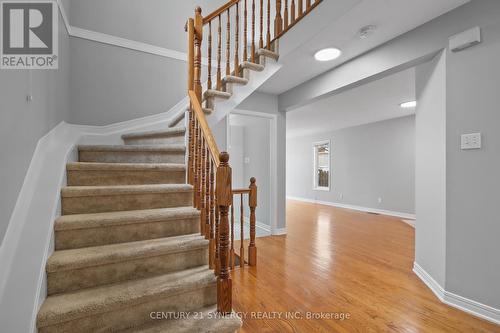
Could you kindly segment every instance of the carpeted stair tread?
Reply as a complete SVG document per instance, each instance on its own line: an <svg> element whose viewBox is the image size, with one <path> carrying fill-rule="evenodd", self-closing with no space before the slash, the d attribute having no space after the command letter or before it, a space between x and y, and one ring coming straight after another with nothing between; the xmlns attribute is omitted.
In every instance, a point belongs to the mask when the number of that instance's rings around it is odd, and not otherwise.
<svg viewBox="0 0 500 333"><path fill-rule="evenodd" d="M279 54L275 52L262 48L258 50L257 53L258 56L264 56L268 58L275 59L273 60L278 60L279 58Z"/></svg>
<svg viewBox="0 0 500 333"><path fill-rule="evenodd" d="M216 313L216 307L211 307L190 312L190 319L163 320L140 327L128 330L121 333L191 333L195 332L212 333L232 333L237 331L242 325L241 319L237 317L235 313L226 316L222 316ZM199 317L194 318L195 314Z"/></svg>
<svg viewBox="0 0 500 333"><path fill-rule="evenodd" d="M77 291L48 297L42 306L38 314L38 327L45 327L118 309L128 307L142 303L168 297L203 288L216 282L213 272L206 266L201 266L196 268L149 278L136 280Z"/></svg>
<svg viewBox="0 0 500 333"><path fill-rule="evenodd" d="M103 152L185 152L186 150L185 145L175 144L168 145L143 145L139 146L129 145L82 145L78 146L78 151Z"/></svg>
<svg viewBox="0 0 500 333"><path fill-rule="evenodd" d="M167 172L172 171L185 171L187 167L183 164L173 163L110 163L88 162L75 162L67 164L67 170L70 171L163 171Z"/></svg>
<svg viewBox="0 0 500 333"><path fill-rule="evenodd" d="M205 91L204 96L205 99L209 98L213 98L228 99L233 95L230 93L217 90L210 89L210 90Z"/></svg>
<svg viewBox="0 0 500 333"><path fill-rule="evenodd" d="M259 72L263 71L265 68L265 66L263 65L247 61L241 63L240 67L244 69L248 69Z"/></svg>
<svg viewBox="0 0 500 333"><path fill-rule="evenodd" d="M80 197L103 196L125 195L130 194L141 194L164 193L170 193L189 192L193 190L193 186L186 184L150 184L146 185L129 185L107 186L70 186L62 188L61 192L62 198Z"/></svg>
<svg viewBox="0 0 500 333"><path fill-rule="evenodd" d="M245 78L237 76L230 75L223 78L223 83L231 83L244 85L248 84L249 80Z"/></svg>
<svg viewBox="0 0 500 333"><path fill-rule="evenodd" d="M121 262L143 258L147 258L165 254L180 253L201 248L206 248L208 245L208 241L198 234L163 238L118 244L90 247L78 249L55 251L53 255L47 260L46 271L49 272L64 271Z"/></svg>
<svg viewBox="0 0 500 333"><path fill-rule="evenodd" d="M58 218L55 223L55 231L87 229L90 228L107 227L121 225L138 224L150 222L155 222L167 220L175 220L191 218L200 216L200 212L196 209L192 207L177 207L173 208L165 208L144 210L111 212L87 214L66 215Z"/></svg>
<svg viewBox="0 0 500 333"><path fill-rule="evenodd" d="M184 136L186 131L186 127L172 127L174 128L170 128L159 130L149 131L130 133L122 135L122 139L124 140L144 138L157 138L175 136Z"/></svg>

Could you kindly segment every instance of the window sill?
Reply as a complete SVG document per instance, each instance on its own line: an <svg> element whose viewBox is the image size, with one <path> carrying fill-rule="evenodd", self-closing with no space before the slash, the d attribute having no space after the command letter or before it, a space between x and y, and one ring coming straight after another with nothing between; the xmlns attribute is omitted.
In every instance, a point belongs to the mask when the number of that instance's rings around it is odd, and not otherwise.
<svg viewBox="0 0 500 333"><path fill-rule="evenodd" d="M322 191L329 192L330 190L330 188L322 187L316 187L318 188L313 188L314 191Z"/></svg>

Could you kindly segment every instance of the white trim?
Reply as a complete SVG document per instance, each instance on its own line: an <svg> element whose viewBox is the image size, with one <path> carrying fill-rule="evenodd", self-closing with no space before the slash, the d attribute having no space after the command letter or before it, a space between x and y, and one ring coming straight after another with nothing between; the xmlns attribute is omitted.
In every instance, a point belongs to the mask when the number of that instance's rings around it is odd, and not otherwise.
<svg viewBox="0 0 500 333"><path fill-rule="evenodd" d="M232 114L250 116L269 119L271 121L270 128L270 138L271 142L270 149L270 196L271 200L270 211L270 231L274 236L274 231L278 229L277 224L278 209L277 206L277 192L278 187L277 182L278 178L277 157L277 147L278 143L277 130L277 115L248 110L238 109L234 109L229 113ZM229 121L227 126L228 140L227 144L229 145ZM259 181L257 178L257 186Z"/></svg>
<svg viewBox="0 0 500 333"><path fill-rule="evenodd" d="M353 205L333 202L323 201L298 197L291 196L287 196L287 199L292 200L300 201L310 203L318 204L336 207L371 213L373 213L390 216L398 217L406 219L415 219L415 214L412 214L400 212L385 210L378 209Z"/></svg>
<svg viewBox="0 0 500 333"><path fill-rule="evenodd" d="M461 296L447 291L434 280L431 275L426 272L418 263L414 262L413 272L427 285L440 301L448 305L473 315L500 325L500 310Z"/></svg>
<svg viewBox="0 0 500 333"><path fill-rule="evenodd" d="M69 18L62 2L62 0L55 0L58 5L60 12L66 27L66 29L70 37L85 39L87 40L114 46L163 57L177 60L187 62L187 53L174 50L154 45L136 41L116 36L85 29L70 25ZM202 58L202 65L208 66L208 58Z"/></svg>
<svg viewBox="0 0 500 333"><path fill-rule="evenodd" d="M68 34L71 34L71 27L69 23L69 19L66 11L63 5L62 0L56 0L60 12Z"/></svg>
<svg viewBox="0 0 500 333"><path fill-rule="evenodd" d="M275 236L286 235L287 233L287 229L286 227L284 228L278 228L273 230L272 235Z"/></svg>

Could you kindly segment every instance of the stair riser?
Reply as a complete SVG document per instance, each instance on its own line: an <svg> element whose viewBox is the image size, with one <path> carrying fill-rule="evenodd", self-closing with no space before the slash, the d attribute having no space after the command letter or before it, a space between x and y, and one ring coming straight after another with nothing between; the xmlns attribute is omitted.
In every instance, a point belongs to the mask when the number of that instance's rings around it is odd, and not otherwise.
<svg viewBox="0 0 500 333"><path fill-rule="evenodd" d="M49 272L47 275L47 282L48 294L51 295L65 292L76 291L81 289L136 279L151 277L200 266L208 264L208 244L207 247L198 248L186 252L166 254L152 257L141 258L122 262L72 270L55 272Z"/></svg>
<svg viewBox="0 0 500 333"><path fill-rule="evenodd" d="M206 287L172 296L158 299L139 304L124 307L100 314L78 319L55 325L39 328L38 333L86 333L91 332L95 333L114 332L158 321L151 318L151 313L156 312L188 312L216 304L216 283L211 283Z"/></svg>
<svg viewBox="0 0 500 333"><path fill-rule="evenodd" d="M183 207L192 205L193 199L193 192L185 191L187 192L176 192L133 194L107 195L84 196L78 197L62 197L62 215L81 214L121 211L138 210L162 208Z"/></svg>
<svg viewBox="0 0 500 333"><path fill-rule="evenodd" d="M128 139L124 139L124 143L127 145L156 145L179 144L184 144L185 142L185 138L184 134L181 134L177 136L161 137L140 138Z"/></svg>
<svg viewBox="0 0 500 333"><path fill-rule="evenodd" d="M148 222L137 224L129 224L98 228L56 231L55 242L56 250L62 250L113 244L160 238L179 236L198 233L200 230L200 223L199 216L195 218L154 222Z"/></svg>
<svg viewBox="0 0 500 333"><path fill-rule="evenodd" d="M84 162L118 163L178 163L183 164L185 161L185 152L128 152L114 151L110 152L88 151L80 151L79 156L79 162Z"/></svg>
<svg viewBox="0 0 500 333"><path fill-rule="evenodd" d="M185 171L151 171L147 170L127 171L82 170L69 170L67 173L68 186L102 186L125 185L161 184L180 184L185 183Z"/></svg>

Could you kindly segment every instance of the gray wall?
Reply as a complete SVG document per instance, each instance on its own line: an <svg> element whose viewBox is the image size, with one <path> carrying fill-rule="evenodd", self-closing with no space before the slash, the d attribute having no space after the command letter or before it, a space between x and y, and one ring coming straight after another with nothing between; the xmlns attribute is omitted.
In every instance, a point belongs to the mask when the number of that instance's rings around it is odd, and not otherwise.
<svg viewBox="0 0 500 333"><path fill-rule="evenodd" d="M239 105L237 109L266 113L277 116L277 148L276 159L277 177L276 182L277 186L276 193L277 191L276 198L277 216L276 226L281 229L286 227L286 144L286 112L280 112L278 109L278 96L255 92Z"/></svg>
<svg viewBox="0 0 500 333"><path fill-rule="evenodd" d="M242 115L230 114L231 123L237 123L237 126L230 125L230 147L229 151L231 158L231 166L233 170L233 187L244 188L248 188L251 177L255 177L257 181L258 191L258 207L256 211L256 215L257 221L266 224L270 226L271 192L271 180L270 175L271 159L271 155L270 119ZM244 204L246 212L246 216L249 216L247 200ZM246 156L250 159L249 163L243 163ZM234 207L239 210L239 204Z"/></svg>
<svg viewBox="0 0 500 333"><path fill-rule="evenodd" d="M459 53L448 53L447 58L447 194L447 216L446 237L447 241L446 290L500 309L500 240L500 219L498 213L498 207L500 200L500 132L499 91L500 65L498 61L500 53L500 2L496 0L475 0L468 12L465 7L459 12L461 21L471 26L480 24L484 40L482 44ZM482 150L472 151L460 151L460 134L482 132L484 143Z"/></svg>
<svg viewBox="0 0 500 333"><path fill-rule="evenodd" d="M416 92L418 103L416 117L416 198L417 224L415 238L416 256L415 261L438 282L441 286L445 286L446 240L446 53L442 53L430 62L416 67Z"/></svg>
<svg viewBox="0 0 500 333"><path fill-rule="evenodd" d="M70 50L72 59L71 74L71 122L76 124L93 125L105 125L160 113L167 111L186 96L187 75L185 62L108 45L77 38L70 38Z"/></svg>
<svg viewBox="0 0 500 333"><path fill-rule="evenodd" d="M415 183L415 116L409 116L369 124L311 136L290 138L287 141L287 195L290 196L329 202L346 204L413 214L415 210L414 205ZM331 184L330 191L313 191L313 169L314 165L313 148L313 143L329 139L331 143ZM378 197L382 198L382 204L378 203Z"/></svg>
<svg viewBox="0 0 500 333"><path fill-rule="evenodd" d="M1 164L0 177L1 198L0 203L0 243L2 242L13 210L36 146L38 140L60 122L69 120L69 75L70 71L69 46L69 38L61 17L59 17L59 70L2 70L0 76L0 160ZM26 99L27 95L33 95L33 101L29 104Z"/></svg>

